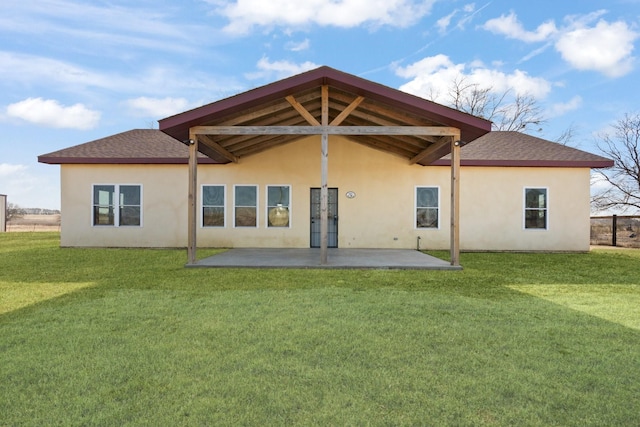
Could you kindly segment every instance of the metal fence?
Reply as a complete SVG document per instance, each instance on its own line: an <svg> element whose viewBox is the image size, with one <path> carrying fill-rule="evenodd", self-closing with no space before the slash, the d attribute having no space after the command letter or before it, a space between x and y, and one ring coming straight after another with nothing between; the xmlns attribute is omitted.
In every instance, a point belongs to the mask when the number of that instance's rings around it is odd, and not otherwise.
<svg viewBox="0 0 640 427"><path fill-rule="evenodd" d="M590 232L591 245L602 245L623 247L636 248L640 248L640 216L625 216L614 215L608 216L591 217L591 234Z"/></svg>

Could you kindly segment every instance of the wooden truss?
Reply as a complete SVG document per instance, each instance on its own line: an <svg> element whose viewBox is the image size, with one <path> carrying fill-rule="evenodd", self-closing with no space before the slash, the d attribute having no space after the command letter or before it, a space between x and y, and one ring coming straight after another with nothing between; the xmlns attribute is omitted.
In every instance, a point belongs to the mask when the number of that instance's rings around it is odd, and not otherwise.
<svg viewBox="0 0 640 427"><path fill-rule="evenodd" d="M328 251L328 183L329 135L338 135L367 137L367 145L407 157L410 164L428 164L451 152L451 240L450 248L452 265L459 266L459 217L460 129L453 127L438 126L404 125L400 126L387 124L378 118L375 125L342 125L350 116L354 115L366 99L359 95L345 106L330 120L329 112L330 108L329 85L321 85L320 121L293 95L286 96L285 100L309 125L245 125L238 123L216 125L194 126L189 129L189 183L188 250L188 264L196 264L197 218L197 155L198 151L224 159L228 162L238 162L241 156L258 152L289 140L291 136L298 137L313 135L321 135L321 235L320 264L327 265ZM215 141L219 136L236 136L240 138L224 146ZM416 142L408 141L403 137L409 137L426 142L420 150L415 150ZM262 138L258 144L241 143L248 141L251 136ZM413 143L413 151L409 151L401 146ZM384 110L379 116L391 114L389 110ZM396 139L392 142L386 138L393 135ZM365 113L370 117L376 111ZM248 122L246 115L243 121Z"/></svg>

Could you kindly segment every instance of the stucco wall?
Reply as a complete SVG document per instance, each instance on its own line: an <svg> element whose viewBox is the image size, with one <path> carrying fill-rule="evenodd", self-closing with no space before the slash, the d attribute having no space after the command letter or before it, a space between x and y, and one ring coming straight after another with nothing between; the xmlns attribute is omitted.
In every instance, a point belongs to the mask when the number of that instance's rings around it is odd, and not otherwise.
<svg viewBox="0 0 640 427"><path fill-rule="evenodd" d="M590 172L588 168L503 168L467 167L461 171L461 250L468 250L569 251L588 251L590 242ZM547 230L524 229L524 187L531 188L547 188L548 202L548 226Z"/></svg>
<svg viewBox="0 0 640 427"><path fill-rule="evenodd" d="M61 172L62 195L61 200L61 246L114 247L181 247L186 246L187 235L186 230L187 213L186 206L188 186L188 171L185 165L62 165ZM142 226L116 227L92 226L92 188L93 184L142 184Z"/></svg>
<svg viewBox="0 0 640 427"><path fill-rule="evenodd" d="M406 159L368 148L340 137L331 137L329 149L329 187L338 188L339 248L415 248L419 236L422 248L445 249L449 247L449 230L450 168L410 166ZM589 169L499 168L463 168L461 179L461 248L471 250L589 250ZM62 246L182 247L186 245L188 172L186 165L62 165ZM310 247L310 187L320 187L320 138L311 137L242 159L238 164L220 165L199 165L198 186L213 184L226 186L226 226L222 228L198 227L198 247ZM143 188L143 227L92 227L91 222L92 184L141 184ZM549 188L550 224L548 231L523 230L523 190L524 186ZM233 228L233 185L258 185L258 228ZM436 229L415 229L415 186L436 186L440 188L440 227ZM287 228L267 228L266 185L291 185L291 226ZM354 192L357 197L349 199L345 195L348 190Z"/></svg>

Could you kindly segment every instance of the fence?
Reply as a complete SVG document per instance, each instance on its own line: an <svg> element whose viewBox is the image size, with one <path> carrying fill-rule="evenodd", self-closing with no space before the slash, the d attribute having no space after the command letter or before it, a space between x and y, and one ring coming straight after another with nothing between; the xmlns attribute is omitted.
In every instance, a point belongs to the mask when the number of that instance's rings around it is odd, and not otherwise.
<svg viewBox="0 0 640 427"><path fill-rule="evenodd" d="M627 216L611 215L613 216L591 217L591 245L603 245L636 248L640 248L640 216Z"/></svg>
<svg viewBox="0 0 640 427"><path fill-rule="evenodd" d="M60 231L61 228L60 223L61 218L60 214L42 215L25 215L21 215L15 216L9 219L6 224L6 232L17 232L24 231L28 232L47 231Z"/></svg>

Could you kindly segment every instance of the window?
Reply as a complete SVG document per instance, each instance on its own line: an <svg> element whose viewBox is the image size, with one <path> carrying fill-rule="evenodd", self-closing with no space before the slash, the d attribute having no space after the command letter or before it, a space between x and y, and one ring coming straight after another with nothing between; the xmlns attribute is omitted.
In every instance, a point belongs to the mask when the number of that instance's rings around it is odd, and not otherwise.
<svg viewBox="0 0 640 427"><path fill-rule="evenodd" d="M202 188L202 227L225 227L225 187L222 185L204 185Z"/></svg>
<svg viewBox="0 0 640 427"><path fill-rule="evenodd" d="M234 223L236 227L257 227L257 186L238 185L234 187L235 193Z"/></svg>
<svg viewBox="0 0 640 427"><path fill-rule="evenodd" d="M548 205L548 200L547 189L543 188L525 188L525 198L524 219L525 229L547 229L548 225L547 215Z"/></svg>
<svg viewBox="0 0 640 427"><path fill-rule="evenodd" d="M141 185L93 185L93 226L141 226Z"/></svg>
<svg viewBox="0 0 640 427"><path fill-rule="evenodd" d="M439 228L439 187L416 187L416 228Z"/></svg>
<svg viewBox="0 0 640 427"><path fill-rule="evenodd" d="M290 186L267 186L267 227L289 227L290 221Z"/></svg>

